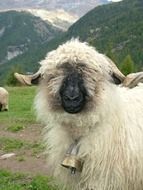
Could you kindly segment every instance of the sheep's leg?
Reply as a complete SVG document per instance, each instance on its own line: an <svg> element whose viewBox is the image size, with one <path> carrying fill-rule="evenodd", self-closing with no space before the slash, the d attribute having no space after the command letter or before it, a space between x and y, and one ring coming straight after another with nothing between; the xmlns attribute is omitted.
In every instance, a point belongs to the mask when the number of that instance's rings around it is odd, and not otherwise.
<svg viewBox="0 0 143 190"><path fill-rule="evenodd" d="M1 108L1 111L8 111L8 105L7 104L3 104Z"/></svg>

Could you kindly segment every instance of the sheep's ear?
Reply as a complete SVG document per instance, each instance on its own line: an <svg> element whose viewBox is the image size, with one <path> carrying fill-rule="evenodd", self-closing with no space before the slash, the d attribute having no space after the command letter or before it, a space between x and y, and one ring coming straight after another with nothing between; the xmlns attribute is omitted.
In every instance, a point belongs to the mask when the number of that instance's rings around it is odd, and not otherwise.
<svg viewBox="0 0 143 190"><path fill-rule="evenodd" d="M25 75L17 73L14 73L15 78L21 83L25 85L34 85L38 84L41 78L41 75L39 71L38 72L32 75Z"/></svg>
<svg viewBox="0 0 143 190"><path fill-rule="evenodd" d="M134 73L128 74L125 78L125 80L124 80L122 85L129 88L132 88L138 85L138 83L142 83L143 81L143 72L137 72L139 73Z"/></svg>
<svg viewBox="0 0 143 190"><path fill-rule="evenodd" d="M110 65L111 71L110 69L110 74L115 84L117 84L117 85L122 83L124 81L125 77L115 64L111 59L106 56L106 58L108 61Z"/></svg>

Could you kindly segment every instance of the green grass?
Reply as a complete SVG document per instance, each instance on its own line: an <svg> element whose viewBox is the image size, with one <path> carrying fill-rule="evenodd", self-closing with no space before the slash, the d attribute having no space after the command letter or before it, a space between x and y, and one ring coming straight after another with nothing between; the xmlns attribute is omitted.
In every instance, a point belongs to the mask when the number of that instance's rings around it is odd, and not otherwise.
<svg viewBox="0 0 143 190"><path fill-rule="evenodd" d="M28 125L28 124L35 123L35 117L33 109L33 103L35 95L36 88L34 87L7 87L6 89L8 90L9 94L9 111L7 112L1 112L0 114L1 124L5 123L8 125L8 129L15 132L15 131L20 130Z"/></svg>
<svg viewBox="0 0 143 190"><path fill-rule="evenodd" d="M58 187L52 187L51 185L53 182L53 180L46 176L35 176L35 177L24 174L18 173L12 173L8 171L4 170L0 170L0 190L58 190Z"/></svg>
<svg viewBox="0 0 143 190"><path fill-rule="evenodd" d="M12 132L17 132L24 129L25 128L24 125L19 125L21 124L16 125L18 124L14 124L10 126L6 129L9 131Z"/></svg>
<svg viewBox="0 0 143 190"><path fill-rule="evenodd" d="M44 152L44 145L40 143L35 142L34 144L31 144L32 154L34 156L38 155L39 153Z"/></svg>
<svg viewBox="0 0 143 190"><path fill-rule="evenodd" d="M15 133L20 131L24 129L28 126L30 127L30 125L36 123L36 118L34 114L33 105L33 103L35 95L36 87L6 87L9 93L9 111L7 112L0 112L0 130L6 130L7 134L11 133ZM36 174L30 174L30 177L28 174L14 173L0 169L0 190L58 190L59 188L52 185L55 181L53 180L47 176L36 176ZM4 153L11 152L11 151L16 153L16 158L18 162L24 162L26 158L25 154L26 150L30 151L33 157L34 156L35 156L42 152L44 148L43 145L36 141L35 142L31 142L20 139L18 135L14 134L13 136L0 136L0 150Z"/></svg>
<svg viewBox="0 0 143 190"><path fill-rule="evenodd" d="M0 150L1 150L6 153L11 151L15 151L19 150L19 149L24 151L25 150L30 150L32 151L32 155L35 156L40 153L44 151L44 147L43 144L38 143L36 142L32 143L25 141L23 141L19 139L4 137L0 137Z"/></svg>
<svg viewBox="0 0 143 190"><path fill-rule="evenodd" d="M0 150L2 150L6 152L7 152L20 149L25 146L24 142L18 139L12 139L4 137L0 137Z"/></svg>

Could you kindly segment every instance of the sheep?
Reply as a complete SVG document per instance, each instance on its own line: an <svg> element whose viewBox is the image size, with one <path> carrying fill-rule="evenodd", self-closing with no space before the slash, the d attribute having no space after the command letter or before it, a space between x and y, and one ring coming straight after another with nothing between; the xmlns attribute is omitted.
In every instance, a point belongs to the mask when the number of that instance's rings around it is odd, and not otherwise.
<svg viewBox="0 0 143 190"><path fill-rule="evenodd" d="M137 86L140 79L133 83L132 89L127 86L132 84L132 80L127 83L128 78L123 75L109 58L102 54L92 47L87 44L76 39L73 39L61 45L55 50L48 53L45 59L40 62L40 68L36 74L27 76L15 73L15 77L23 83L30 85L33 83L39 83L38 91L34 103L37 113L37 117L45 126L43 133L47 156L47 164L51 175L55 177L59 185L62 183L61 189L80 190L143 190L143 86L140 82ZM137 78L136 74L131 77Z"/></svg>
<svg viewBox="0 0 143 190"><path fill-rule="evenodd" d="M0 88L0 111L8 111L8 102L9 94L7 90L5 88L1 87Z"/></svg>

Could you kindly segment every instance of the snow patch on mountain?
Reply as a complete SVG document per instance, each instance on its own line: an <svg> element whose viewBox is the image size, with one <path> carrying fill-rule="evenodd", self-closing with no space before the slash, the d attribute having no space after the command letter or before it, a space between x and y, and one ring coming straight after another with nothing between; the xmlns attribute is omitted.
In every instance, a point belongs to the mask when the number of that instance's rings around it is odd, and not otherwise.
<svg viewBox="0 0 143 190"><path fill-rule="evenodd" d="M32 14L41 18L42 20L50 22L52 25L63 30L67 30L69 26L73 24L78 18L78 16L76 15L70 14L67 12L63 10L62 9L53 11L49 11L42 9L26 9L26 11L30 12Z"/></svg>

